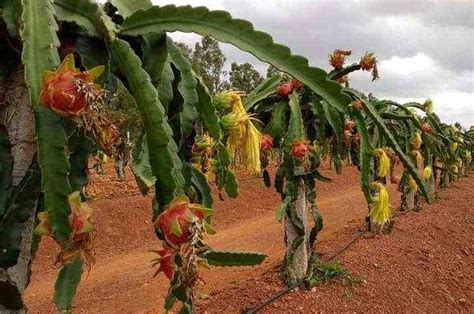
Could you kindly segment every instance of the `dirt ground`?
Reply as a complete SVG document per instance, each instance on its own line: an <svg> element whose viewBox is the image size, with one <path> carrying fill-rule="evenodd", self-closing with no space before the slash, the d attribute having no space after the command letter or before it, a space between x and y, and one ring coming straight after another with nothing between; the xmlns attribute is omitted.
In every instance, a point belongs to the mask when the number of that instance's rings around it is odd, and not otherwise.
<svg viewBox="0 0 474 314"><path fill-rule="evenodd" d="M423 210L396 217L392 233L362 238L337 258L357 281L342 280L318 286L311 291L291 292L262 310L269 313L348 312L473 312L474 293L473 289L474 263L473 231L474 227L474 175L439 193L440 197L433 205L424 205ZM126 182L116 182L108 176L93 176L90 194L96 198L91 204L95 210L96 227L95 246L96 262L80 284L74 308L75 312L100 313L161 313L168 283L163 274L153 279L154 269L149 265L153 254L147 251L160 247L151 228L151 197L138 195L130 173ZM239 198L220 201L215 196L215 211L213 221L217 234L208 238L208 243L218 249L241 250L263 252L269 256L261 266L250 268L213 268L202 275L206 283L199 288L198 313L237 313L248 307L254 306L284 288L276 269L284 254L283 225L274 219L275 209L279 202L279 195L271 188L265 188L261 180L240 175L241 192ZM328 256L352 238L362 224L367 211L365 201L358 185L358 174L354 168L345 168L342 175L331 174L333 183L318 185L318 203L324 218L325 226L319 237L317 245L322 254ZM52 299L55 279L58 269L54 264L57 247L50 238L44 238L33 266L32 280L24 298L31 313L55 312ZM396 212L399 205L399 193L391 185L391 202Z"/></svg>

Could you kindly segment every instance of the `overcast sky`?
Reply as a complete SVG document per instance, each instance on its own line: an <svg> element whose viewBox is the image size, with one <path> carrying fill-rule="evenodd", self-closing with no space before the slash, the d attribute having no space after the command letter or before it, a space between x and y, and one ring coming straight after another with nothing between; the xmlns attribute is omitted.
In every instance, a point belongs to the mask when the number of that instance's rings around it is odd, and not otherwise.
<svg viewBox="0 0 474 314"><path fill-rule="evenodd" d="M423 102L429 96L435 101L435 109L444 121L452 123L458 121L467 126L474 123L474 0L415 1L392 1L275 0L154 0L155 4L197 5L205 5L212 9L221 9L229 11L234 17L250 20L257 29L270 33L276 42L289 46L295 53L307 57L312 65L329 70L329 65L327 59L328 53L337 48L348 49L354 51L350 61L356 61L367 51L375 52L378 56L381 79L375 82L370 82L370 74L366 72L357 73L351 76L351 86L366 92L372 92L377 98L386 98L402 102L415 101ZM267 66L246 53L241 52L229 45L221 45L229 62L252 62L260 72L265 73ZM174 38L194 46L199 37L187 34L175 33Z"/></svg>

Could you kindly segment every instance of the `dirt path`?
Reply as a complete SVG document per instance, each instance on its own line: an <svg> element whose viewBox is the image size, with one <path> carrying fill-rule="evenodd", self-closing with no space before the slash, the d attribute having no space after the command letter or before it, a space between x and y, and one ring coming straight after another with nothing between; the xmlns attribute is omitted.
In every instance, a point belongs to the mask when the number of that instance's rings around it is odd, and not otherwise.
<svg viewBox="0 0 474 314"><path fill-rule="evenodd" d="M108 311L117 312L160 311L167 284L163 276L152 278L153 270L148 263L152 256L147 250L158 247L148 220L151 197L132 196L132 197L98 200L92 204L96 211L97 228L96 251L97 261L79 288L75 310L91 312ZM199 289L203 295L211 294L225 287L262 274L272 268L282 257L284 253L282 234L283 225L274 219L274 211L279 202L279 196L271 189L264 188L261 180L252 180L241 180L241 196L237 200L227 199L223 202L215 201L214 224L218 234L209 238L209 243L216 248L225 249L256 251L268 254L268 258L262 266L253 268L216 268L204 274L206 285ZM325 229L319 240L322 243L349 228L353 228L362 223L366 210L365 202L357 184L357 174L355 169L347 168L341 176L333 175L334 183L320 185L318 204L325 218ZM36 312L53 311L52 302L53 288L57 269L52 264L57 249L50 239L44 239L33 268L32 282L26 294L26 301L31 311Z"/></svg>

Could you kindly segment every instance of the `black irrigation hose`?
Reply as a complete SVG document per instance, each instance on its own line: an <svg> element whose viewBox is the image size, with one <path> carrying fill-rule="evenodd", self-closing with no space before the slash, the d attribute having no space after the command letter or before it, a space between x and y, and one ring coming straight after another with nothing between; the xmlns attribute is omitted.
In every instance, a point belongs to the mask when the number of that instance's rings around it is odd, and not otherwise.
<svg viewBox="0 0 474 314"><path fill-rule="evenodd" d="M279 292L271 297L265 301L252 308L246 308L242 311L247 314L253 314L260 310L266 306L272 303L279 298L284 295L298 287L311 277L308 275L300 281L289 287ZM364 228L368 223L364 223L359 229L356 235L342 247L336 251L331 255L329 257L324 259L324 262L328 262L332 260L341 254L346 250L353 244L363 235L370 230ZM406 214L409 212L404 212L400 211L393 215L392 219Z"/></svg>
<svg viewBox="0 0 474 314"><path fill-rule="evenodd" d="M279 298L284 295L298 287L311 277L309 275L304 278L298 282L291 286L279 292L271 297L265 301L252 308L248 308L244 309L244 313L249 314L253 314L268 305L272 303ZM365 224L361 226L361 227L355 236L342 247L335 252L327 258L326 257L325 262L329 262L342 253L346 250L354 243L364 234L369 230L364 229Z"/></svg>
<svg viewBox="0 0 474 314"><path fill-rule="evenodd" d="M266 306L272 303L279 298L284 295L298 287L311 277L308 274L305 278L291 286L277 293L265 301L252 308L246 308L242 311L247 314L253 314L260 310ZM353 244L363 235L370 230L364 228L368 223L364 223L359 229L356 235L342 247L336 251L331 255L323 261L328 262L341 254L346 250ZM392 219L406 214L409 212L405 211L401 211L393 215Z"/></svg>

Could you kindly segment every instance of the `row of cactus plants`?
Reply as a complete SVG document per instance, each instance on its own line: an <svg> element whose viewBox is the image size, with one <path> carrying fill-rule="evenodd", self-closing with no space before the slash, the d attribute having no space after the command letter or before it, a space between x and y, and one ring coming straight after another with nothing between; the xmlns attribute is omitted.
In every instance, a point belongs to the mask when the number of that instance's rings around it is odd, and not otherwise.
<svg viewBox="0 0 474 314"><path fill-rule="evenodd" d="M132 1L114 0L101 5L89 0L5 0L0 2L2 17L2 48L8 61L3 63L1 74L7 79L15 68L22 68L35 118L36 156L21 183L13 184L11 178L12 166L15 162L7 130L1 130L0 249L0 267L7 276L0 278L1 295L16 295L16 302L2 300L2 306L8 309L23 308L20 288L6 271L17 265L24 240L31 232L26 228L28 217L37 216L36 235L51 235L61 248L57 261L62 265L56 283L55 302L58 310L70 310L84 267L92 263L93 210L86 202L83 188L87 183L87 163L91 154L99 149L114 157L124 141L120 133L121 122L114 113L114 104L125 98L136 106L141 115L143 133L135 138L132 167L141 193L155 193L152 208L155 231L161 244L153 261L157 274L163 272L171 282L165 304L167 310L173 309L176 301L181 301L181 312L191 312L200 266L252 266L262 262L266 256L256 253L222 252L210 248L205 242L206 236L214 233L212 226L212 196L209 182L213 177L220 192L232 197L238 197L238 183L231 166L241 164L255 174L262 172L266 185L272 184L266 166L277 149L279 162L274 185L283 198L276 217L286 221L288 251L284 260L284 272L290 285L310 276L317 255L314 246L318 232L322 229L322 218L316 205L315 180L330 181L318 171L321 159L328 153L337 172L341 171L342 160L351 155L361 169L361 185L370 207L369 217L380 226L387 221L388 200L382 177L387 172L386 147L402 161L406 172L426 199L432 199L428 186L415 165L410 145L398 139L405 126L415 131L420 118L412 114L408 119L406 107L386 104L349 88L347 74L357 70L371 71L374 79L378 78L375 56L367 54L356 64L343 66L349 51L337 50L329 57L334 70L329 73L309 66L305 58L292 55L288 48L274 43L269 35L255 30L249 22L232 18L226 11L211 11L203 7L153 6L149 0ZM227 92L213 97L167 33L175 31L192 32L213 37L250 53L294 78L286 83L281 77L270 78L244 99L238 92ZM472 148L472 137L441 125L436 115L429 113L426 118L437 134L422 134L424 144L432 138L433 148L421 149L425 159L439 158L446 166L441 169L449 176L456 175L451 160L466 159ZM450 154L440 142L461 145L460 153ZM315 225L308 230L306 218L307 202ZM34 254L38 236L27 249ZM391 129L392 121L399 122L400 130ZM258 129L261 122L263 127L264 136ZM28 264L23 272L29 274Z"/></svg>
<svg viewBox="0 0 474 314"><path fill-rule="evenodd" d="M346 59L352 52L345 50L336 50L328 56L333 69L327 76L344 86L343 92L351 97L351 102L343 111L331 106L317 94L298 81L283 76L267 80L243 101L248 103L247 109L261 121L263 135L261 151L264 184L270 186L269 172L265 169L270 155L276 164L274 187L282 196L282 202L276 211L277 220L285 219L285 238L287 249L283 266L283 274L289 286L304 281L310 288L313 283L313 267L318 255L315 245L317 235L323 226L322 217L316 205L315 181L330 182L317 170L322 159L330 158L330 166L339 174L342 170L343 160L347 160L360 169L360 185L368 203L367 226L371 231L382 230L392 216L387 183L398 184L402 195L401 210L413 210L418 207L421 194L430 203L436 195L436 178L441 177L439 185L446 185L443 180L453 180L452 176L467 175L465 169L471 168L472 137L463 132L460 125L450 126L443 124L433 110L433 103L429 99L423 104L416 103L400 104L366 95L349 87L349 74L357 70L370 71L374 80L379 78L376 58L373 53L367 53L356 63L345 66ZM401 162L403 167L402 179L395 176L394 167ZM308 210L313 220L311 227L307 220Z"/></svg>

